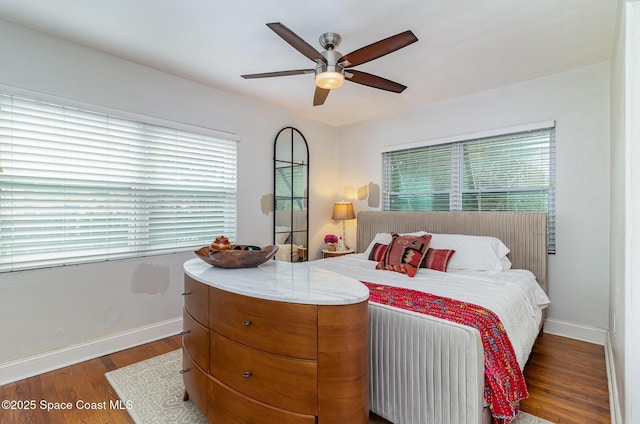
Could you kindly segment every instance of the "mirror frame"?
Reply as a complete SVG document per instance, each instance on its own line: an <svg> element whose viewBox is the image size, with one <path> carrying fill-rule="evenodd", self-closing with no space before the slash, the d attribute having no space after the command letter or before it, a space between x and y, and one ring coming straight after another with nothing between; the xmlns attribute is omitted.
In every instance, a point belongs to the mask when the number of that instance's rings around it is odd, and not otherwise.
<svg viewBox="0 0 640 424"><path fill-rule="evenodd" d="M289 220L290 226L286 244L301 244L303 248L293 252L292 248L290 260L308 261L309 219L308 198L309 176L309 155L308 144L303 134L297 129L293 127L285 127L278 132L274 142L274 148L273 207L274 214L273 221L273 243L276 244L277 238L283 232L276 232L278 211L289 211ZM278 193L277 189L278 169L289 167L292 183L291 190L284 193ZM301 189L294 187L294 169L299 166L306 167L305 177L302 182L302 196L295 194ZM294 219L294 212L299 210L293 208L293 203L302 201L305 213ZM277 209L278 203L289 201L291 206L287 209ZM300 222L303 218L303 225L295 224Z"/></svg>

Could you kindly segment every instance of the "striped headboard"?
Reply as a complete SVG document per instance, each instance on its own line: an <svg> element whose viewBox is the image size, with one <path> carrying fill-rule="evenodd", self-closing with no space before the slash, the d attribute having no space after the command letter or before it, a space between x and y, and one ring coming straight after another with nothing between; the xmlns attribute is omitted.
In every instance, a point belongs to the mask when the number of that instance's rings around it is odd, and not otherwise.
<svg viewBox="0 0 640 424"><path fill-rule="evenodd" d="M377 233L428 231L433 233L479 235L492 236L502 240L511 251L508 256L514 269L526 269L532 272L545 292L547 292L547 218L545 213L513 212L475 212L443 211L423 212L411 211L407 212L395 211L361 211L357 217L357 252L364 252Z"/></svg>

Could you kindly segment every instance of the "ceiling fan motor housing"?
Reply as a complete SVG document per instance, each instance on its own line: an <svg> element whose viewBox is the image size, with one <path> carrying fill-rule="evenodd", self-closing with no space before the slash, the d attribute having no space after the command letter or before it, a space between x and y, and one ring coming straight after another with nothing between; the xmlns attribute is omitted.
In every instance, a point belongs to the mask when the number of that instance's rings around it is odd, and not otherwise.
<svg viewBox="0 0 640 424"><path fill-rule="evenodd" d="M342 57L342 54L335 50L327 50L320 53L327 59L327 63L322 62L318 60L316 68L316 73L321 72L331 71L336 72L343 73L344 69L343 65L336 62Z"/></svg>
<svg viewBox="0 0 640 424"><path fill-rule="evenodd" d="M343 55L335 50L327 50L321 53L327 60L327 63L318 60L315 68L316 82L317 86L324 89L333 89L342 86L345 74L343 65L337 63L337 60L341 58Z"/></svg>
<svg viewBox="0 0 640 424"><path fill-rule="evenodd" d="M322 34L319 38L319 42L322 47L326 50L332 50L338 47L341 41L341 37L339 34L332 32L327 32Z"/></svg>

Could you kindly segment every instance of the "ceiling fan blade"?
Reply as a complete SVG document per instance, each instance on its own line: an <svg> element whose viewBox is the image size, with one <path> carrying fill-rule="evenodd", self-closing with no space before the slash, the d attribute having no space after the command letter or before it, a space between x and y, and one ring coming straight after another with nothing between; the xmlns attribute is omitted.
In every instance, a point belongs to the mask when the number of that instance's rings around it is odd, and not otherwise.
<svg viewBox="0 0 640 424"><path fill-rule="evenodd" d="M313 106L323 105L330 91L329 89L324 89L316 86L314 96L313 102Z"/></svg>
<svg viewBox="0 0 640 424"><path fill-rule="evenodd" d="M266 25L293 47L301 53L313 61L319 60L326 64L327 62L326 58L319 52L309 44L284 25L278 22L274 23L267 23Z"/></svg>
<svg viewBox="0 0 640 424"><path fill-rule="evenodd" d="M417 37L409 30L379 41L361 48L341 57L338 61L338 63L342 63L345 67L354 67L393 52L418 41Z"/></svg>
<svg viewBox="0 0 640 424"><path fill-rule="evenodd" d="M346 80L360 84L396 93L400 93L407 88L406 86L384 78L364 72L350 69L346 73ZM351 76L347 75L351 73Z"/></svg>
<svg viewBox="0 0 640 424"><path fill-rule="evenodd" d="M314 69L301 69L297 70L281 71L263 73L249 74L241 75L241 77L246 79L259 78L286 76L303 74L314 73Z"/></svg>

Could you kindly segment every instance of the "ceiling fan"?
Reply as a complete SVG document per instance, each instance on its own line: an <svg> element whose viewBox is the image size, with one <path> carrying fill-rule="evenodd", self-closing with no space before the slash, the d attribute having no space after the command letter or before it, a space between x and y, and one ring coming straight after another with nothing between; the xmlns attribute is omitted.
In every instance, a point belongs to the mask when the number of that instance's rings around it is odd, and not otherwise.
<svg viewBox="0 0 640 424"><path fill-rule="evenodd" d="M418 41L417 37L409 30L376 42L344 55L335 50L341 42L341 35L331 32L323 33L319 38L320 45L325 49L322 53L319 52L283 24L278 22L265 24L298 51L316 63L315 68L241 75L245 79L285 76L311 73L315 73L316 86L313 102L314 106L323 105L331 89L339 88L345 80L388 91L400 93L408 87L393 81L352 68L398 50Z"/></svg>

